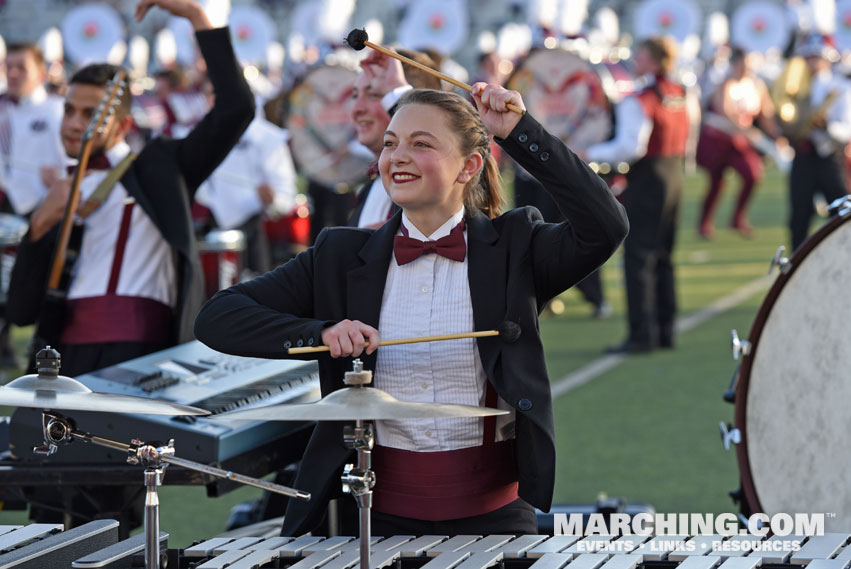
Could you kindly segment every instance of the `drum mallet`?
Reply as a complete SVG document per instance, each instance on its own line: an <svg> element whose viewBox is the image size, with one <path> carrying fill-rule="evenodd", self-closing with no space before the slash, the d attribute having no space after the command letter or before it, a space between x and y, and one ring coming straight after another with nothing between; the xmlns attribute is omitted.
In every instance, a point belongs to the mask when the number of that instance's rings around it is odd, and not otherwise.
<svg viewBox="0 0 851 569"><path fill-rule="evenodd" d="M380 45L368 41L368 35L365 29L353 29L346 37L345 42L356 51L360 51L365 47L369 47L421 70L448 83L472 93L472 87L449 76L424 65ZM525 110L509 102L506 106L508 109L521 115L525 114Z"/></svg>
<svg viewBox="0 0 851 569"><path fill-rule="evenodd" d="M491 330L452 334L400 339L386 340L379 342L379 346L385 346L437 341L496 336L501 336L506 343L512 343L517 341L521 333L521 329L519 325L513 322L505 321L499 325L498 330ZM318 346L287 348L287 353L291 355L326 352L330 349L327 345L322 345ZM364 345L369 346L368 341Z"/></svg>

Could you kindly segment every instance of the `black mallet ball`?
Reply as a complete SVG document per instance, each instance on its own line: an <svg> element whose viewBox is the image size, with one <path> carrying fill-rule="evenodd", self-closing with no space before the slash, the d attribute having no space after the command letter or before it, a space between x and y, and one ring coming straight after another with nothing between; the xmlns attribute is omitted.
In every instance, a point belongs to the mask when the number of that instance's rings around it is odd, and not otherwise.
<svg viewBox="0 0 851 569"><path fill-rule="evenodd" d="M363 50L366 46L365 42L369 39L368 35L365 29L353 29L347 36L345 40L350 47L357 51Z"/></svg>

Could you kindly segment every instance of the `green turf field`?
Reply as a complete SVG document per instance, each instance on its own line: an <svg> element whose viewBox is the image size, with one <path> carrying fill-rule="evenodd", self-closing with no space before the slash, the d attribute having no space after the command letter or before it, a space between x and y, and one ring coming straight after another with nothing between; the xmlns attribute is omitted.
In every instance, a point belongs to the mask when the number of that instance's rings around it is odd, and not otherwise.
<svg viewBox="0 0 851 569"><path fill-rule="evenodd" d="M558 453L556 503L591 503L602 493L652 505L658 512L717 512L736 511L726 492L738 487L738 471L734 454L723 450L719 435L719 421L731 422L734 409L721 398L736 367L729 348L730 328L736 328L745 339L765 293L761 292L679 337L676 349L631 357L612 370L555 400ZM680 226L676 258L681 316L693 313L767 273L769 261L779 245L787 243L785 183L779 172L770 168L751 206L751 219L758 232L748 241L726 228L738 180L731 176L716 219L718 229L714 241L697 240L696 210L706 182L702 174L689 175ZM605 321L591 318L591 309L574 290L562 295L566 310L559 316L545 315L540 322L553 383L602 355L603 347L623 341L625 332L621 263L619 254L605 266L603 276L607 294L615 313ZM259 495L258 490L242 489L217 499L206 499L203 488L166 486L161 489L161 528L171 534L170 546L177 547L223 532L230 506ZM26 523L24 512L0 512L0 523ZM23 349L28 331L20 330L15 337Z"/></svg>

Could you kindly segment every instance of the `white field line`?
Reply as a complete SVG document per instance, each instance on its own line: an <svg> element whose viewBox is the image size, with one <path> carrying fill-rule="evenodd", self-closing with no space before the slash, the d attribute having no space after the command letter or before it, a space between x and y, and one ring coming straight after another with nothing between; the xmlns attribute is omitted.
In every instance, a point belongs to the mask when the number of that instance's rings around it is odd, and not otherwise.
<svg viewBox="0 0 851 569"><path fill-rule="evenodd" d="M676 323L676 330L678 334L692 330L718 315L743 302L752 296L768 289L776 277L775 275L767 275L749 282L736 289L729 294L717 299L704 308L698 311L679 318ZM552 384L552 396L556 399L596 378L621 364L629 356L621 354L611 354L599 358L560 379Z"/></svg>

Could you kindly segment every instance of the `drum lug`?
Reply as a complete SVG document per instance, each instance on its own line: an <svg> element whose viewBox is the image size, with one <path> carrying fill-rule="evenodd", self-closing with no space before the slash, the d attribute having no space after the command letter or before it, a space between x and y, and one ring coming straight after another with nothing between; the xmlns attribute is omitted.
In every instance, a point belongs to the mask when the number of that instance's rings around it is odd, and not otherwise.
<svg viewBox="0 0 851 569"><path fill-rule="evenodd" d="M740 356L746 356L750 354L751 348L751 343L746 340L740 340L736 330L734 328L731 332L731 345L734 359L738 360Z"/></svg>
<svg viewBox="0 0 851 569"><path fill-rule="evenodd" d="M777 250L771 261L768 273L771 274L776 266L779 268L781 274L787 274L791 268L791 264L788 258L783 256L786 247L781 245Z"/></svg>
<svg viewBox="0 0 851 569"><path fill-rule="evenodd" d="M741 441L741 433L738 428L734 428L729 424L725 424L723 421L719 423L720 427L722 442L724 449L730 451L731 444L739 444Z"/></svg>
<svg viewBox="0 0 851 569"><path fill-rule="evenodd" d="M851 197L845 196L835 200L828 205L828 212L831 217L837 216L841 217L847 215L851 210Z"/></svg>

